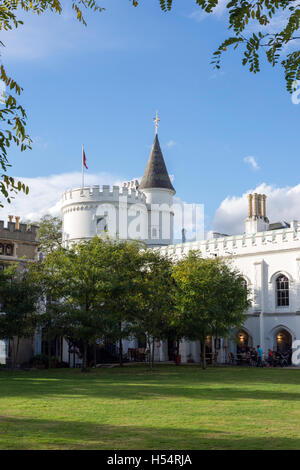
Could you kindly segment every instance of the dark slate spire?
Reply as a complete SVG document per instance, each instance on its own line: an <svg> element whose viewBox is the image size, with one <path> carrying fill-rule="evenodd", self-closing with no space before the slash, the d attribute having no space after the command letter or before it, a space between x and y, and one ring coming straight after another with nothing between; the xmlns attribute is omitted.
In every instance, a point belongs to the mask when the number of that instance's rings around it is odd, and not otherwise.
<svg viewBox="0 0 300 470"><path fill-rule="evenodd" d="M158 188L162 188L171 190L175 192L174 188L170 180L165 163L160 146L157 134L156 133L148 161L139 189Z"/></svg>

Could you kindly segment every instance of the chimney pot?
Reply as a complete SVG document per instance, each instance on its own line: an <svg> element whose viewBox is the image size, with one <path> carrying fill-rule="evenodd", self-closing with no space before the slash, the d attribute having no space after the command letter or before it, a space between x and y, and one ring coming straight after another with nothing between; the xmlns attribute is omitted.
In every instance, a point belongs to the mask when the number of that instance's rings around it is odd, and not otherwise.
<svg viewBox="0 0 300 470"><path fill-rule="evenodd" d="M258 215L258 194L256 193L254 193L254 214L253 214L256 219Z"/></svg>
<svg viewBox="0 0 300 470"><path fill-rule="evenodd" d="M20 216L15 216L15 226L16 230L19 230L20 228L20 221L19 223L20 219Z"/></svg>
<svg viewBox="0 0 300 470"><path fill-rule="evenodd" d="M251 218L253 214L253 208L252 206L253 196L252 194L248 194L248 217Z"/></svg>

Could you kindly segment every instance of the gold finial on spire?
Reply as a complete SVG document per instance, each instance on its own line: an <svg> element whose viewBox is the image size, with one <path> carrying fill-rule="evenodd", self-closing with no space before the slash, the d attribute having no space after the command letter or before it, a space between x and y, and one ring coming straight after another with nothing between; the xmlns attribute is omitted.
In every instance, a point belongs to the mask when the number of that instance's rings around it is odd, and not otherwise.
<svg viewBox="0 0 300 470"><path fill-rule="evenodd" d="M160 120L158 116L158 111L156 111L156 117L153 119L155 128L155 134L156 136L158 132L159 122Z"/></svg>

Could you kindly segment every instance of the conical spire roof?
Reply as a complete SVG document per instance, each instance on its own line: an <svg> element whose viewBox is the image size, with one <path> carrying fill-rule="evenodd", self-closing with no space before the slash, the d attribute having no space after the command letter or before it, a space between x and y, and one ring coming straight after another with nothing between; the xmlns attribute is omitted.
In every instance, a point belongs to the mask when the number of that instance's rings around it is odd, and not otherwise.
<svg viewBox="0 0 300 470"><path fill-rule="evenodd" d="M165 163L160 146L157 134L156 134L149 157L145 171L139 187L140 190L151 188L162 188L171 190L175 192L174 188L169 177Z"/></svg>

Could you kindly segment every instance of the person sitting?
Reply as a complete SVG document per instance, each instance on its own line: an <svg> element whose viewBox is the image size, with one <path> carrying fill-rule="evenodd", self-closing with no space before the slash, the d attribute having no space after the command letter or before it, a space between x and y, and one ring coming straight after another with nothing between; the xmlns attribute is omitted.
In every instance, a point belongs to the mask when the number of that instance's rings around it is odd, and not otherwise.
<svg viewBox="0 0 300 470"><path fill-rule="evenodd" d="M251 363L253 366L256 365L257 360L257 356L256 352L254 348L251 348L250 355L251 353Z"/></svg>
<svg viewBox="0 0 300 470"><path fill-rule="evenodd" d="M234 356L232 352L230 352L228 353L229 363L233 365L234 363Z"/></svg>
<svg viewBox="0 0 300 470"><path fill-rule="evenodd" d="M273 367L274 363L273 352L271 349L268 349L268 361L269 367Z"/></svg>
<svg viewBox="0 0 300 470"><path fill-rule="evenodd" d="M251 350L248 348L246 356L246 362L249 366L251 363Z"/></svg>

